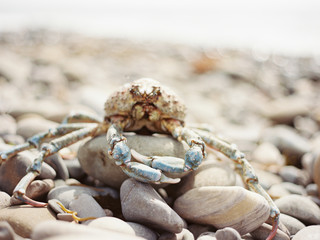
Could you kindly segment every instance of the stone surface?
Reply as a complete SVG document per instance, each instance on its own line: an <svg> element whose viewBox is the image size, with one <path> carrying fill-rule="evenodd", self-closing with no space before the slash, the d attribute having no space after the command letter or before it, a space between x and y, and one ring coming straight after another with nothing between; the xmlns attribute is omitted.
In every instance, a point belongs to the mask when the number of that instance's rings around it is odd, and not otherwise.
<svg viewBox="0 0 320 240"><path fill-rule="evenodd" d="M305 225L297 219L286 214L282 213L280 215L280 220L287 228L291 235L294 235L299 231L305 227Z"/></svg>
<svg viewBox="0 0 320 240"><path fill-rule="evenodd" d="M193 235L189 230L184 228L180 233L171 233L167 232L163 233L159 236L158 240L193 240L195 239Z"/></svg>
<svg viewBox="0 0 320 240"><path fill-rule="evenodd" d="M150 185L143 183L137 181L133 179L127 179L122 185L120 190L120 194L122 211L124 217L127 221L131 221L141 223L153 227L164 230L169 232L178 233L182 231L184 224L183 220L179 216L174 210L169 207L166 203L160 196Z"/></svg>
<svg viewBox="0 0 320 240"><path fill-rule="evenodd" d="M197 239L198 240L217 240L215 236L215 232L205 232L201 234Z"/></svg>
<svg viewBox="0 0 320 240"><path fill-rule="evenodd" d="M300 220L305 223L314 224L320 224L320 209L316 204L306 197L298 195L290 194L292 195L285 196L281 198L276 200L275 203L279 209L281 213L284 213Z"/></svg>
<svg viewBox="0 0 320 240"><path fill-rule="evenodd" d="M209 160L202 163L197 170L193 171L183 178L181 182L176 187L177 191L176 193L178 197L191 189L204 186L234 186L236 182L236 178L234 170L230 167L228 163L223 163L212 160Z"/></svg>
<svg viewBox="0 0 320 240"><path fill-rule="evenodd" d="M69 203L69 207L68 208L72 211L73 211L77 212L77 216L81 218L94 217L96 218L105 217L106 215L103 209L96 201L93 197L87 194L81 194L78 196ZM89 220L82 223L87 224L93 220Z"/></svg>
<svg viewBox="0 0 320 240"><path fill-rule="evenodd" d="M28 151L24 151L13 157L11 159L0 166L0 189L10 194L12 194L13 190L20 180L26 174L26 170L31 164L34 158L34 154ZM55 172L50 166L45 163L43 163L41 169L41 175L38 177L45 178L49 178L53 179L55 176Z"/></svg>
<svg viewBox="0 0 320 240"><path fill-rule="evenodd" d="M308 226L302 229L297 233L295 235L292 239L293 240L315 240L320 239L320 226L318 225L311 225L313 226Z"/></svg>
<svg viewBox="0 0 320 240"><path fill-rule="evenodd" d="M112 187L119 188L124 180L129 177L108 157L107 151L108 147L105 135L102 135L87 142L79 149L78 156L79 161L84 171L89 175ZM127 143L129 147L144 155L151 156L174 156L184 158L185 149L182 144L172 138L168 137L139 136L134 135L127 135ZM177 176L181 176L184 174L180 174Z"/></svg>
<svg viewBox="0 0 320 240"><path fill-rule="evenodd" d="M45 162L49 164L50 166L54 168L57 174L57 177L62 179L65 180L69 178L69 174L68 169L66 165L64 159L63 161L62 157L57 153L50 156L46 157Z"/></svg>
<svg viewBox="0 0 320 240"><path fill-rule="evenodd" d="M272 226L268 224L264 223L260 226L260 227L250 233L254 238L254 239L259 240L263 240L267 239L267 238L270 233L272 229ZM277 230L276 236L272 239L275 240L290 240L290 237L286 234L280 230Z"/></svg>
<svg viewBox="0 0 320 240"><path fill-rule="evenodd" d="M283 166L279 172L279 174L282 178L284 182L285 181L293 183L300 185L305 186L311 182L311 179L307 172L307 171L302 170L294 166Z"/></svg>
<svg viewBox="0 0 320 240"><path fill-rule="evenodd" d="M10 206L10 197L11 199L10 195L5 192L1 191L0 192L0 209Z"/></svg>
<svg viewBox="0 0 320 240"><path fill-rule="evenodd" d="M314 183L316 183L318 187L318 192L320 197L320 153L318 153L317 155L316 153L316 158L314 164L313 173L313 177Z"/></svg>
<svg viewBox="0 0 320 240"><path fill-rule="evenodd" d="M32 240L52 239L56 240L60 239L65 240L75 240L94 239L101 240L105 239L124 240L143 240L143 238L138 237L113 231L99 229L87 226L86 225L74 224L63 221L46 221L37 225L32 234Z"/></svg>
<svg viewBox="0 0 320 240"><path fill-rule="evenodd" d="M258 227L269 218L269 207L266 201L262 196L239 187L200 187L189 191L177 199L174 204L174 210L183 218L192 222L203 224L210 224L217 228L231 227L237 230L241 235L250 232ZM244 221L247 224L243 224Z"/></svg>
<svg viewBox="0 0 320 240"><path fill-rule="evenodd" d="M46 208L36 208L31 206L25 205L15 206L5 208L0 210L0 221L7 221L12 227L17 234L23 237L30 237L31 233L36 226L40 223L47 220L54 220L55 216Z"/></svg>
<svg viewBox="0 0 320 240"><path fill-rule="evenodd" d="M0 221L0 239L3 240L21 240L25 239L21 237L15 233L13 229L8 222L4 221Z"/></svg>
<svg viewBox="0 0 320 240"><path fill-rule="evenodd" d="M225 227L227 228L220 229L216 231L215 236L217 240L241 240L241 236L240 235L235 229L229 227Z"/></svg>
<svg viewBox="0 0 320 240"><path fill-rule="evenodd" d="M252 153L252 157L250 158L254 161L256 161L265 165L274 165L283 166L285 162L278 148L272 144L268 142L262 142Z"/></svg>
<svg viewBox="0 0 320 240"><path fill-rule="evenodd" d="M15 134L17 129L17 125L15 120L11 115L5 114L0 114L0 136L3 136L11 134Z"/></svg>

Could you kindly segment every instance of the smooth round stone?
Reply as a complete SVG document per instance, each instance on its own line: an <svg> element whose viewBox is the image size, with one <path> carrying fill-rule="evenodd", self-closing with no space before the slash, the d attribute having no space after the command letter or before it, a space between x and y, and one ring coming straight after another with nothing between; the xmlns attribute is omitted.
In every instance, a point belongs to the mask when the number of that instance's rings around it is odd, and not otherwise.
<svg viewBox="0 0 320 240"><path fill-rule="evenodd" d="M215 236L215 232L205 232L201 234L197 239L198 240L217 240L217 238Z"/></svg>
<svg viewBox="0 0 320 240"><path fill-rule="evenodd" d="M252 160L268 166L269 165L275 165L282 166L286 163L285 162L278 148L272 144L268 142L262 142L252 153L251 160L252 158Z"/></svg>
<svg viewBox="0 0 320 240"><path fill-rule="evenodd" d="M16 145L23 144L25 141L23 137L19 135L12 134L9 134L2 136L4 142L11 145Z"/></svg>
<svg viewBox="0 0 320 240"><path fill-rule="evenodd" d="M105 239L126 240L143 240L143 238L118 232L108 230L104 229L99 229L85 225L79 224L75 224L64 221L46 221L37 225L32 234L32 240L41 240L45 239L56 240L77 240L94 239L101 240Z"/></svg>
<svg viewBox="0 0 320 240"><path fill-rule="evenodd" d="M104 188L99 191L94 190L93 188L80 186L61 186L53 189L49 192L48 196L48 200L52 199L56 199L60 201L67 208L69 207L69 203L74 199L78 197L82 194L87 194L94 197L97 196L105 196L110 195L111 198L117 199L119 198L119 194L114 190L110 188Z"/></svg>
<svg viewBox="0 0 320 240"><path fill-rule="evenodd" d="M277 184L282 183L282 178L277 175L270 172L269 172L259 169L257 169L256 167L255 172L258 177L260 185L265 189L268 189L273 185Z"/></svg>
<svg viewBox="0 0 320 240"><path fill-rule="evenodd" d="M285 187L280 184L275 184L277 185L272 185L268 191L267 191L268 193L271 197L276 199L284 196L290 195L290 193Z"/></svg>
<svg viewBox="0 0 320 240"><path fill-rule="evenodd" d="M193 240L195 239L193 235L189 230L184 228L180 233L170 233L168 232L162 233L158 239L159 240Z"/></svg>
<svg viewBox="0 0 320 240"><path fill-rule="evenodd" d="M21 205L19 206L14 206L5 208L0 210L0 221L7 221L12 227L17 234L23 237L30 237L31 233L36 226L40 223L47 220L55 220L55 216L53 216L51 212L46 208L38 208L28 205Z"/></svg>
<svg viewBox="0 0 320 240"><path fill-rule="evenodd" d="M77 216L81 218L94 217L96 218L105 217L106 215L103 208L101 207L93 197L87 194L81 194L69 203L69 210L77 212ZM82 223L87 224L93 220L88 220Z"/></svg>
<svg viewBox="0 0 320 240"><path fill-rule="evenodd" d="M219 229L226 227L231 227L237 230L241 235L252 231L257 228L268 219L270 212L269 206L266 200L261 196L255 193L240 187L200 187L189 191L177 199L174 204L174 209L179 215L185 219L196 223L213 225L215 227ZM241 223L246 222L246 225Z"/></svg>
<svg viewBox="0 0 320 240"><path fill-rule="evenodd" d="M58 127L58 123L48 120L39 116L33 115L29 117L26 117L18 121L17 126L17 134L22 136L26 139L31 137L37 134L38 133L45 132L52 128Z"/></svg>
<svg viewBox="0 0 320 240"><path fill-rule="evenodd" d="M64 161L69 173L70 178L78 179L78 180L83 178L86 175L80 164L78 159L76 158L74 159L66 160Z"/></svg>
<svg viewBox="0 0 320 240"><path fill-rule="evenodd" d="M17 127L16 121L15 120L11 115L5 114L0 114L0 136L8 135L8 134L12 135L16 133Z"/></svg>
<svg viewBox="0 0 320 240"><path fill-rule="evenodd" d="M69 213L58 213L57 215L57 219L62 221L73 222L74 220L73 215Z"/></svg>
<svg viewBox="0 0 320 240"><path fill-rule="evenodd" d="M120 167L115 164L114 160L109 157L107 152L108 146L106 139L106 135L102 135L92 139L79 148L78 157L80 163L84 171L89 175L112 187L119 188L124 180L129 177L122 171ZM127 143L129 147L146 156L172 156L179 157L184 159L185 149L183 144L170 137L160 136L126 135L127 139ZM184 173L180 174L166 174L169 176L173 176L180 177L186 174Z"/></svg>
<svg viewBox="0 0 320 240"><path fill-rule="evenodd" d="M306 197L298 195L290 194L292 195L285 196L279 199L275 200L275 203L279 209L281 213L284 213L300 220L305 223L314 224L320 224L320 209L313 201Z"/></svg>
<svg viewBox="0 0 320 240"><path fill-rule="evenodd" d="M307 194L313 196L317 197L318 196L318 192L319 188L318 190L318 185L314 183L310 184L309 183L306 187L306 190Z"/></svg>
<svg viewBox="0 0 320 240"><path fill-rule="evenodd" d="M320 239L320 226L318 225L311 225L313 226L308 226L302 229L297 233L295 235L292 239L293 240L316 240Z"/></svg>
<svg viewBox="0 0 320 240"><path fill-rule="evenodd" d="M4 221L0 221L0 239L3 240L22 240L25 239L16 234L8 222Z"/></svg>
<svg viewBox="0 0 320 240"><path fill-rule="evenodd" d="M220 229L216 231L215 236L217 240L241 240L241 236L240 235L235 229L229 227L225 227L227 228Z"/></svg>
<svg viewBox="0 0 320 240"><path fill-rule="evenodd" d="M279 172L279 174L283 180L284 181L294 183L296 184L305 186L310 183L311 179L307 172L308 171L302 170L294 166L283 166Z"/></svg>
<svg viewBox="0 0 320 240"><path fill-rule="evenodd" d="M8 194L12 194L15 187L18 183L22 177L26 175L26 170L31 164L34 158L34 154L29 151L25 151L18 154L7 161L0 166L0 189L8 193ZM53 179L55 176L55 171L47 164L43 162L41 169L41 173L38 178L48 178Z"/></svg>
<svg viewBox="0 0 320 240"><path fill-rule="evenodd" d="M267 129L263 132L262 137L263 141L267 141L273 144L286 156L288 160L294 164L298 162L303 155L311 150L311 146L309 140L299 135L295 129L291 127L284 125L277 125L277 126Z"/></svg>
<svg viewBox="0 0 320 240"><path fill-rule="evenodd" d="M314 180L313 171L314 173L314 166L317 156L318 155L314 152L309 152L303 155L301 160L301 164L304 170L306 170L311 178Z"/></svg>
<svg viewBox="0 0 320 240"><path fill-rule="evenodd" d="M122 211L124 217L127 221L131 221L141 223L151 227L153 227L174 233L178 233L181 232L184 226L184 222L176 212L166 204L166 203L156 191L148 184L139 182L131 178L123 183L120 190L120 194Z"/></svg>
<svg viewBox="0 0 320 240"><path fill-rule="evenodd" d="M6 207L10 206L10 197L11 199L10 195L5 192L1 191L0 192L0 209L6 208Z"/></svg>
<svg viewBox="0 0 320 240"><path fill-rule="evenodd" d="M68 169L65 163L65 162L62 158L57 152L56 154L54 154L45 158L45 162L55 169L56 173L57 173L57 177L62 179L65 180L69 178L69 174Z"/></svg>
<svg viewBox="0 0 320 240"><path fill-rule="evenodd" d="M224 163L218 162L214 160L208 160L210 161L205 161L201 164L197 170L193 171L183 178L181 182L177 186L177 197L183 194L191 189L204 186L234 186L236 182L236 175L233 169L231 169L228 163Z"/></svg>
<svg viewBox="0 0 320 240"><path fill-rule="evenodd" d="M250 233L254 238L256 240L263 240L267 239L268 236L272 230L272 226L268 224L264 223L260 226L260 227ZM273 239L274 240L290 240L290 237L286 234L280 230L278 228L276 235Z"/></svg>
<svg viewBox="0 0 320 240"><path fill-rule="evenodd" d="M112 217L102 217L91 221L88 225L88 226L112 231L119 232L132 235L134 236L138 236L150 240L157 240L157 234L150 229L140 224L126 222L118 218Z"/></svg>
<svg viewBox="0 0 320 240"><path fill-rule="evenodd" d="M280 220L287 228L291 235L294 235L299 231L305 227L305 225L297 219L293 217L283 213L281 213L280 216Z"/></svg>

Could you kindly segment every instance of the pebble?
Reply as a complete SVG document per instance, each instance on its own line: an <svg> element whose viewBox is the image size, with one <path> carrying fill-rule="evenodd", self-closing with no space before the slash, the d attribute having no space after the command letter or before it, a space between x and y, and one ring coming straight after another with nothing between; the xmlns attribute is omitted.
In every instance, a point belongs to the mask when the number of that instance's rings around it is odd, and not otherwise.
<svg viewBox="0 0 320 240"><path fill-rule="evenodd" d="M114 163L114 160L110 159L107 152L108 146L105 135L102 135L86 142L82 147L79 148L78 157L80 163L84 171L89 175L112 187L119 188L124 180L129 177ZM129 147L144 155L151 156L161 156L166 155L184 158L185 149L183 144L170 137L141 136L132 135L127 136L127 143ZM185 175L184 174L174 175L179 177Z"/></svg>
<svg viewBox="0 0 320 240"><path fill-rule="evenodd" d="M21 240L25 239L16 234L11 226L8 222L4 221L0 221L0 239L3 240Z"/></svg>
<svg viewBox="0 0 320 240"><path fill-rule="evenodd" d="M57 219L62 221L73 222L74 220L73 215L70 213L58 213L57 215Z"/></svg>
<svg viewBox="0 0 320 240"><path fill-rule="evenodd" d="M205 232L201 234L197 239L198 240L217 240L217 238L215 236L215 232Z"/></svg>
<svg viewBox="0 0 320 240"><path fill-rule="evenodd" d="M2 137L6 135L12 135L16 134L17 126L15 119L10 115L8 114L0 114L0 136Z"/></svg>
<svg viewBox="0 0 320 240"><path fill-rule="evenodd" d="M295 129L291 127L283 125L278 125L271 128L266 129L262 134L262 140L265 141L270 142L278 148L286 157L288 162L294 165L298 164L298 163L303 155L311 150L311 146L309 141L305 138L299 135Z"/></svg>
<svg viewBox="0 0 320 240"><path fill-rule="evenodd" d="M318 191L320 197L320 173L319 175L320 171L320 153L318 153L314 163L313 174L313 178L315 185L316 183L318 187Z"/></svg>
<svg viewBox="0 0 320 240"><path fill-rule="evenodd" d="M19 135L12 134L9 134L2 136L4 142L11 145L16 145L23 144L25 141L23 137Z"/></svg>
<svg viewBox="0 0 320 240"><path fill-rule="evenodd" d="M93 197L87 194L81 194L78 196L69 203L69 210L77 212L77 216L81 218L94 217L96 218L105 217L106 215L103 208L101 207ZM83 223L83 224L87 224L93 220L88 220L84 222Z"/></svg>
<svg viewBox="0 0 320 240"><path fill-rule="evenodd" d="M193 171L183 178L179 184L175 186L177 196L179 196L190 190L194 188L205 186L234 186L236 183L236 175L233 169L232 170L228 163L224 163L218 162L214 160L207 160L202 163L197 170Z"/></svg>
<svg viewBox="0 0 320 240"><path fill-rule="evenodd" d="M80 164L78 159L76 157L75 159L65 160L64 162L67 168L69 175L70 178L73 178L79 180L85 177L86 174L85 173Z"/></svg>
<svg viewBox="0 0 320 240"><path fill-rule="evenodd" d="M241 187L198 187L200 188L193 189L181 196L174 202L174 209L180 216L189 221L202 224L208 224L218 228L231 227L237 230L241 235L250 232L258 227L269 218L270 211L269 206L266 200L261 196L256 193L246 190ZM246 222L245 226L242 222Z"/></svg>
<svg viewBox="0 0 320 240"><path fill-rule="evenodd" d="M301 160L301 164L304 170L306 170L311 178L312 179L314 180L313 175L314 168L314 164L317 157L315 152L309 152L303 155Z"/></svg>
<svg viewBox="0 0 320 240"><path fill-rule="evenodd" d="M101 240L105 239L124 240L143 240L143 238L114 231L110 231L105 229L99 229L85 225L75 224L63 221L46 221L37 225L32 234L32 240L41 240L45 239L56 240L81 240L90 239Z"/></svg>
<svg viewBox="0 0 320 240"><path fill-rule="evenodd" d="M254 238L256 240L263 240L267 239L267 238L270 233L272 229L272 226L268 224L264 223L262 225L255 230L250 233ZM290 240L290 237L286 234L280 230L278 228L276 235L273 239L274 240Z"/></svg>
<svg viewBox="0 0 320 240"><path fill-rule="evenodd" d="M299 231L305 227L306 227L302 222L295 218L286 214L282 213L280 215L280 220L286 227L292 236L293 235L294 235Z"/></svg>
<svg viewBox="0 0 320 240"><path fill-rule="evenodd" d="M5 192L1 191L0 192L0 209L6 208L6 207L10 206L10 197L11 199L10 195Z"/></svg>
<svg viewBox="0 0 320 240"><path fill-rule="evenodd" d="M68 208L70 202L78 197L82 194L87 194L94 197L97 196L105 196L109 195L110 197L115 199L119 198L119 194L114 190L110 188L99 189L95 190L94 188L81 186L61 186L53 189L49 192L48 196L48 200L53 199L59 200L66 208Z"/></svg>
<svg viewBox="0 0 320 240"><path fill-rule="evenodd" d="M256 167L255 172L258 177L260 185L265 189L268 189L273 185L277 184L282 183L282 178L277 175L273 173L269 172L257 168Z"/></svg>
<svg viewBox="0 0 320 240"><path fill-rule="evenodd" d="M279 209L281 213L284 213L298 219L304 223L315 224L320 224L320 209L313 201L306 197L298 195L292 194L291 195L285 196L279 199L275 200L275 203Z"/></svg>
<svg viewBox="0 0 320 240"><path fill-rule="evenodd" d="M154 189L148 184L142 183L130 178L123 183L120 190L121 206L123 215L126 220L144 224L148 226L153 227L174 233L178 233L181 232L184 226L184 222L178 214L166 204L166 203Z"/></svg>
<svg viewBox="0 0 320 240"><path fill-rule="evenodd" d="M195 239L193 235L189 230L184 228L180 233L167 233L169 232L162 233L158 239L159 240L193 240Z"/></svg>
<svg viewBox="0 0 320 240"><path fill-rule="evenodd" d="M148 228L140 224L136 223L134 223L126 222L118 218L112 217L101 217L99 218L91 221L88 225L88 226L96 228L108 230L123 233L132 235L144 238L149 240L157 240L157 235L155 232Z"/></svg>
<svg viewBox="0 0 320 240"><path fill-rule="evenodd" d="M24 151L11 158L9 161L7 161L0 166L0 189L8 193L8 194L12 194L15 187L18 183L22 177L26 175L26 170L31 164L34 158L34 154L29 151ZM55 171L47 164L43 162L41 169L41 173L38 178L53 179L55 176Z"/></svg>
<svg viewBox="0 0 320 240"><path fill-rule="evenodd" d="M307 192L306 191L302 186L289 182L283 182L278 184L277 184L270 186L272 187L268 190L268 194L269 194L274 198L280 198L291 194L306 195Z"/></svg>
<svg viewBox="0 0 320 240"><path fill-rule="evenodd" d="M283 180L289 182L304 186L305 186L311 182L311 179L307 172L308 171L302 170L294 166L283 166L279 172L279 174Z"/></svg>
<svg viewBox="0 0 320 240"><path fill-rule="evenodd" d="M5 208L0 210L0 221L7 221L12 227L17 234L23 237L29 238L34 228L39 224L47 220L55 220L55 216L53 216L51 212L46 208L37 208L32 206L26 205L21 205L19 206L13 206Z"/></svg>
<svg viewBox="0 0 320 240"><path fill-rule="evenodd" d="M227 228L220 229L216 231L215 236L217 240L241 240L241 236L240 235L235 229L229 227L225 227Z"/></svg>
<svg viewBox="0 0 320 240"><path fill-rule="evenodd" d="M262 142L252 153L252 154L251 158L252 160L268 166L269 165L274 165L283 166L285 163L284 159L281 154L279 150L276 146L271 143L267 142Z"/></svg>
<svg viewBox="0 0 320 240"><path fill-rule="evenodd" d="M20 135L26 139L31 137L39 133L47 131L52 128L54 128L58 126L59 125L55 122L51 121L36 115L32 115L30 116L26 116L17 122L17 134Z"/></svg>
<svg viewBox="0 0 320 240"><path fill-rule="evenodd" d="M316 240L320 239L320 226L318 225L311 225L313 226L308 226L302 229L297 233L296 233L292 239L293 240Z"/></svg>
<svg viewBox="0 0 320 240"><path fill-rule="evenodd" d="M54 154L45 158L45 162L51 166L56 171L57 175L57 177L62 179L65 180L69 178L69 174L68 169L66 165L64 160L62 158L57 152L56 154Z"/></svg>
<svg viewBox="0 0 320 240"><path fill-rule="evenodd" d="M318 185L314 183L310 183L312 184L308 184L305 189L306 189L306 190L307 195L316 196L317 198L318 194L318 190L319 192Z"/></svg>

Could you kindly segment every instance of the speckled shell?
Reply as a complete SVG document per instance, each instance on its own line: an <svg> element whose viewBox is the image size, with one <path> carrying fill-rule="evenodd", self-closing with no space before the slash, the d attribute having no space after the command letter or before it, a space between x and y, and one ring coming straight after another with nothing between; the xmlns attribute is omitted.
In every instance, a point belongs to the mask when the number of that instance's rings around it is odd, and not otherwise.
<svg viewBox="0 0 320 240"><path fill-rule="evenodd" d="M161 112L162 118L171 118L183 121L185 117L186 108L184 104L181 102L173 91L166 87L161 85L158 81L151 79L147 78L143 78L132 82L133 83L128 83L123 86L117 91L112 94L106 101L105 106L106 117L109 117L115 115L130 116L132 108L137 102L131 93L131 91L134 85L140 85L144 88L157 87L160 89L160 94L158 98L152 104L158 108Z"/></svg>

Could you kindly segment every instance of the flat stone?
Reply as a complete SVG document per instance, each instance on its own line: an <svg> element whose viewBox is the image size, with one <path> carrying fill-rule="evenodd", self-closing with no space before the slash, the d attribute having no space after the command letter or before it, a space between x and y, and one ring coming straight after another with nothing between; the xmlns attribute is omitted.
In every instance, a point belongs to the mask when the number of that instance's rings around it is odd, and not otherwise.
<svg viewBox="0 0 320 240"><path fill-rule="evenodd" d="M148 184L142 183L130 178L123 183L120 190L120 194L122 211L124 217L127 221L131 221L141 223L151 227L153 227L164 230L169 232L178 233L182 231L184 224L183 220L180 217L174 210L170 208L157 192Z"/></svg>
<svg viewBox="0 0 320 240"><path fill-rule="evenodd" d="M103 183L119 189L123 181L128 178L128 177L114 161L109 157L107 152L108 146L106 139L106 135L102 135L87 142L79 148L78 155L78 159L84 171L89 175L99 180ZM127 143L129 147L146 156L172 156L179 157L184 159L184 156L186 149L183 144L170 137L156 136L126 135L127 139ZM180 177L186 174L184 173L181 174L166 174L170 176Z"/></svg>
<svg viewBox="0 0 320 240"><path fill-rule="evenodd" d="M99 218L94 220L89 223L88 226L97 228L102 229L123 233L135 236L138 236L149 240L157 240L157 234L150 229L140 224L136 223L134 223L126 222L118 218L112 217L101 217Z"/></svg>
<svg viewBox="0 0 320 240"><path fill-rule="evenodd" d="M313 226L308 226L302 229L298 232L296 233L292 239L293 240L315 240L320 239L320 226L318 225L311 225Z"/></svg>
<svg viewBox="0 0 320 240"><path fill-rule="evenodd" d="M284 213L300 220L305 223L314 224L320 224L320 209L313 201L306 197L298 195L292 194L291 195L285 196L279 199L275 200L275 203L279 209L281 213Z"/></svg>
<svg viewBox="0 0 320 240"><path fill-rule="evenodd" d="M118 232L108 230L104 229L99 229L85 225L75 224L63 221L46 221L37 225L32 234L32 240L41 240L45 239L56 240L81 240L90 239L101 240L105 239L124 240L143 240L143 238Z"/></svg>
<svg viewBox="0 0 320 240"><path fill-rule="evenodd" d="M291 235L294 235L299 231L305 227L307 227L304 224L297 219L293 217L283 213L281 213L280 216L280 220L287 228Z"/></svg>
<svg viewBox="0 0 320 240"><path fill-rule="evenodd" d="M105 217L106 215L103 208L101 207L93 197L87 194L80 194L80 195L70 202L68 208L72 211L78 212L77 216L81 218L93 217L96 218ZM93 220L89 220L82 223L87 224Z"/></svg>
<svg viewBox="0 0 320 240"><path fill-rule="evenodd" d="M174 204L174 210L183 218L191 222L202 224L208 224L220 229L226 227L231 227L237 230L242 235L252 231L257 228L269 218L270 210L268 203L264 198L256 193L247 190L241 187L225 186L221 187L217 186L215 187L201 187L193 189L189 191L177 199ZM247 224L243 224L244 221Z"/></svg>
<svg viewBox="0 0 320 240"><path fill-rule="evenodd" d="M254 238L256 240L263 240L267 239L267 238L270 233L272 229L272 226L268 224L264 223L260 226L260 227L250 233ZM280 230L278 228L276 235L273 239L274 240L290 240L290 237L286 234Z"/></svg>
<svg viewBox="0 0 320 240"><path fill-rule="evenodd" d="M21 205L19 206L14 206L5 208L0 210L0 221L7 221L12 227L17 234L23 237L29 238L34 228L40 223L47 220L54 220L55 216L45 207L41 208L37 208L29 205Z"/></svg>

